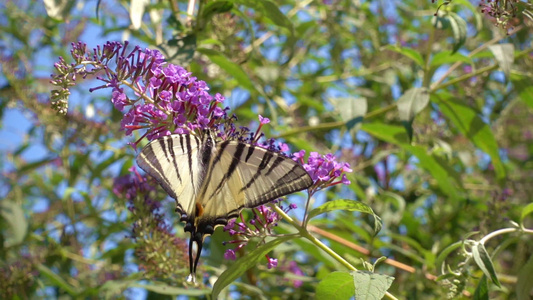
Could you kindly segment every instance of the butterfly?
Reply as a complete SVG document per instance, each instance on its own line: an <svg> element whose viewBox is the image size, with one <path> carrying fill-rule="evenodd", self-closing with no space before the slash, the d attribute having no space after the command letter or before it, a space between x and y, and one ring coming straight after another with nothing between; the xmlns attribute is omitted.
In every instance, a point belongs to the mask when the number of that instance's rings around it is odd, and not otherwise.
<svg viewBox="0 0 533 300"><path fill-rule="evenodd" d="M143 148L137 158L137 164L147 173L156 179L161 186L176 202L176 210L180 215L180 221L185 222L184 230L191 233L189 244L189 258L190 274L187 278L188 282L196 282L196 270L205 237L213 234L216 227L227 224L229 220L238 217L240 210L244 208L253 208L294 192L309 188L313 183L312 179L301 165L280 153L254 145L234 140L218 141L211 131L206 130L199 134L175 134L155 139ZM196 258L193 257L193 246L195 242L197 247Z"/></svg>

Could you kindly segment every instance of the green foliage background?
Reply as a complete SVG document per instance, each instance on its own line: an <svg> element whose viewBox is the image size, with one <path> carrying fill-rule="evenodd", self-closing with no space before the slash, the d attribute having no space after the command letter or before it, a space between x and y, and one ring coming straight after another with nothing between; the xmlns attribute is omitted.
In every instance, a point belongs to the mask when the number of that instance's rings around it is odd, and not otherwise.
<svg viewBox="0 0 533 300"><path fill-rule="evenodd" d="M180 279L162 277L139 268L138 246L128 236L135 217L128 211L126 200L112 193L114 178L128 173L135 155L120 130L120 113L113 109L109 93L89 93L85 85L75 87L67 116L59 116L50 108L48 79L57 56L68 57L70 43L82 40L92 48L108 39L124 39L162 50L170 62L184 66L211 87L211 91L223 94L242 125L253 124L259 113L273 120L266 136L283 138L296 149L336 154L354 167L349 188L327 190L319 200L355 199L369 205L383 221L383 229L374 237L374 218L349 210L324 213L311 220L308 230L358 269L371 269L367 265L383 255L390 259L375 266L374 272L395 277L389 294L405 299L440 299L444 297L522 299L532 296L527 283L533 272L531 220L533 185L533 62L528 2L512 1L518 9L504 29L495 26L491 19L481 14L476 3L456 0L437 9L439 4L428 0L386 1L198 1L192 15L187 15L188 1L152 1L141 15L138 1L101 1L97 10L94 2L26 1L18 0L1 3L0 40L0 114L4 120L14 111L22 112L33 124L22 136L21 145L1 148L0 288L3 298L74 297L131 297L130 286L146 289L150 298L181 294L193 297L209 297L210 287L184 288ZM308 298L327 294L332 282L346 277L332 272L347 269L302 238L277 245L272 253L282 261L296 260L305 276L297 277L283 268L268 271L262 261L232 284L232 294L254 298ZM229 238L220 232L210 240L210 257L204 257L203 271L213 280L235 262L223 260L221 241ZM169 223L176 225L176 235L186 238L171 209L172 204L167 201ZM45 156L35 159L27 155L35 145L41 145ZM280 232L291 232L291 228L280 223ZM304 281L300 288L291 283L294 278ZM9 131L15 126L3 123L2 130ZM164 255L158 267L165 266Z"/></svg>

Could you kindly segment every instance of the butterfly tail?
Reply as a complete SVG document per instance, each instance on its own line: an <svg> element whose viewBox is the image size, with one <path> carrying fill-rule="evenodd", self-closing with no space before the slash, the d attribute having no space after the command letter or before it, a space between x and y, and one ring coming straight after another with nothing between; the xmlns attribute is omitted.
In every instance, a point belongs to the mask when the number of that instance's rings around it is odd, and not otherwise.
<svg viewBox="0 0 533 300"><path fill-rule="evenodd" d="M197 232L193 233L195 234L191 233L191 236L189 244L189 258L190 274L187 278L187 282L197 283L196 282L196 271L203 245L203 234ZM193 246L195 242L197 246L196 256L193 255Z"/></svg>

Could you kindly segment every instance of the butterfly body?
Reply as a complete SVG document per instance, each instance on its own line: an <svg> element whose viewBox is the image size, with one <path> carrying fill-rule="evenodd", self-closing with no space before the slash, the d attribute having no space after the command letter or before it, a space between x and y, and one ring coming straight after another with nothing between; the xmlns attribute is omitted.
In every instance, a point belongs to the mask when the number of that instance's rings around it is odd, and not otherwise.
<svg viewBox="0 0 533 300"><path fill-rule="evenodd" d="M184 229L191 233L189 252L191 279L195 281L195 273L205 236L212 234L217 226L226 225L230 219L237 217L241 209L255 207L291 193L308 188L312 184L312 180L302 166L282 154L253 145L231 140L217 142L209 131L205 131L199 136L191 134L175 134L154 140L145 146L137 158L138 165L146 172L155 178L169 195L176 200L176 210L180 215L180 220L186 223ZM198 247L195 260L193 259L192 250L194 242Z"/></svg>

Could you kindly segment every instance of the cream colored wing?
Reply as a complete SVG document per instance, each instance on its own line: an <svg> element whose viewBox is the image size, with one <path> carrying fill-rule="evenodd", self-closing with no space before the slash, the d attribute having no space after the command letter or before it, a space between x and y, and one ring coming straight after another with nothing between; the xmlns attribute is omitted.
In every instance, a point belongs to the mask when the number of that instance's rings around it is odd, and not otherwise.
<svg viewBox="0 0 533 300"><path fill-rule="evenodd" d="M174 134L176 135L166 136L153 141L144 147L137 158L138 165L147 173L154 177L168 194L177 201L177 209L181 214L192 215L194 208L194 200L201 186L201 179L203 167L198 158L203 144L197 137L187 134Z"/></svg>
<svg viewBox="0 0 533 300"><path fill-rule="evenodd" d="M198 195L198 202L202 204L204 213L199 218L197 225L200 229L205 222L213 226L226 224L229 219L237 217L240 210L244 207L251 208L271 201L285 195L308 188L312 185L312 180L303 167L291 159L279 153L267 150L260 147L234 141L225 141L217 145L206 174L205 183L202 190Z"/></svg>

